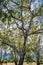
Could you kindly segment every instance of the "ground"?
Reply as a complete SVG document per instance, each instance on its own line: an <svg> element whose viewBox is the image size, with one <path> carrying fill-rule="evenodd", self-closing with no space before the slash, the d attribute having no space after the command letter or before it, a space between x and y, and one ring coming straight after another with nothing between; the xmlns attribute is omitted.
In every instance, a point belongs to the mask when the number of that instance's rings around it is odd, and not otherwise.
<svg viewBox="0 0 43 65"><path fill-rule="evenodd" d="M24 63L24 65L36 65L36 63L32 62L34 63L28 63L30 64ZM8 64L4 63L2 64L5 65L14 65L14 63L6 63ZM1 65L1 64L0 63L0 65Z"/></svg>

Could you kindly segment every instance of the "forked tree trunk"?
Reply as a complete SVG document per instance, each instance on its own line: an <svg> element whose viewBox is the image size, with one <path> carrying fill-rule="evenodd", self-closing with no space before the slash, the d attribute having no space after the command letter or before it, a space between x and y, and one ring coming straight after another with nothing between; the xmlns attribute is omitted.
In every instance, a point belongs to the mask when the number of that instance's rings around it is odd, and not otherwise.
<svg viewBox="0 0 43 65"><path fill-rule="evenodd" d="M15 65L19 65L23 65L24 59L26 52L26 43L27 37L25 37L22 49L20 57L19 63L17 64L17 62L15 62Z"/></svg>
<svg viewBox="0 0 43 65"><path fill-rule="evenodd" d="M24 52L23 56L21 56L20 60L18 65L23 65L25 54Z"/></svg>
<svg viewBox="0 0 43 65"><path fill-rule="evenodd" d="M23 65L24 59L26 52L26 42L27 36L24 40L24 44L23 45L21 54L19 64L17 65Z"/></svg>

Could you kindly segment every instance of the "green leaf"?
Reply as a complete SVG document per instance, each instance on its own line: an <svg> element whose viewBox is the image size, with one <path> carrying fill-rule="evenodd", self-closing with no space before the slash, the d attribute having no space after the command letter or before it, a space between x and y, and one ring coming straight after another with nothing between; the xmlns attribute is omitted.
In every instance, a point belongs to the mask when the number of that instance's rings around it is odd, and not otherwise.
<svg viewBox="0 0 43 65"><path fill-rule="evenodd" d="M8 21L11 21L11 17L8 17Z"/></svg>
<svg viewBox="0 0 43 65"><path fill-rule="evenodd" d="M15 12L12 10L8 10L8 14L9 13L11 14Z"/></svg>
<svg viewBox="0 0 43 65"><path fill-rule="evenodd" d="M3 17L1 21L4 22L6 21L6 18Z"/></svg>
<svg viewBox="0 0 43 65"><path fill-rule="evenodd" d="M7 18L8 17L6 13L3 13L4 17Z"/></svg>
<svg viewBox="0 0 43 65"><path fill-rule="evenodd" d="M8 17L8 24L12 23L11 22L11 17Z"/></svg>
<svg viewBox="0 0 43 65"><path fill-rule="evenodd" d="M1 3L2 2L5 0L0 0L0 5Z"/></svg>
<svg viewBox="0 0 43 65"><path fill-rule="evenodd" d="M8 2L11 0L6 0L8 4Z"/></svg>
<svg viewBox="0 0 43 65"><path fill-rule="evenodd" d="M0 8L0 19L2 16L2 10Z"/></svg>

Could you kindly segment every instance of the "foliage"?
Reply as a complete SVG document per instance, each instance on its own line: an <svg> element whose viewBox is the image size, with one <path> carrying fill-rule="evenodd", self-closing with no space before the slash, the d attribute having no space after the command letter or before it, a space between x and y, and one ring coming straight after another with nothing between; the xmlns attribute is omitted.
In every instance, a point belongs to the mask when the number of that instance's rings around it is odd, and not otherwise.
<svg viewBox="0 0 43 65"><path fill-rule="evenodd" d="M29 0L30 1L26 0L16 0L18 1L14 0L16 1L10 0L12 1L8 0L0 0L0 37L2 45L2 46L5 45L7 49L9 46L14 50L11 52L11 57L10 58L12 63L12 59L13 60L15 60L14 63L15 61L15 65L20 64L18 65L23 65L23 62L25 58L27 63L29 60L29 62L33 61L32 57L29 55L31 51L36 52L37 52L38 47L40 39L39 40L40 37L38 37L40 33L40 36L43 34L43 20L42 22L43 16L43 4L39 5L39 7L35 6L37 7L35 8L36 7L32 5L35 4L35 1ZM14 59L13 59L13 55L12 52L14 52L15 56L14 55ZM33 6L33 8L31 7Z"/></svg>

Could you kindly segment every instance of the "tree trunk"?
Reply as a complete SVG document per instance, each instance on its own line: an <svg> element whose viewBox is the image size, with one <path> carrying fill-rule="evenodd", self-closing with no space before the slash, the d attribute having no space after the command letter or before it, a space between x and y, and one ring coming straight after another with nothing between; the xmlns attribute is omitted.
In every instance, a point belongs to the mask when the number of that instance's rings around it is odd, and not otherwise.
<svg viewBox="0 0 43 65"><path fill-rule="evenodd" d="M37 65L40 65L40 63L39 59L40 55L39 50L37 53Z"/></svg>
<svg viewBox="0 0 43 65"><path fill-rule="evenodd" d="M39 60L39 58L37 58L37 65L40 65Z"/></svg>
<svg viewBox="0 0 43 65"><path fill-rule="evenodd" d="M17 62L15 62L15 65L17 65Z"/></svg>
<svg viewBox="0 0 43 65"><path fill-rule="evenodd" d="M20 60L18 65L23 65L25 54L24 52L23 56L21 56Z"/></svg>
<svg viewBox="0 0 43 65"><path fill-rule="evenodd" d="M1 49L1 58L2 60L2 47ZM2 61L1 61L1 65L3 65Z"/></svg>
<svg viewBox="0 0 43 65"><path fill-rule="evenodd" d="M24 45L23 43L22 51L20 57L19 64L17 65L23 65L24 59L26 52L26 42L27 36L24 40Z"/></svg>

